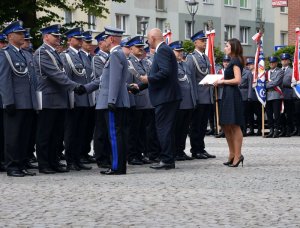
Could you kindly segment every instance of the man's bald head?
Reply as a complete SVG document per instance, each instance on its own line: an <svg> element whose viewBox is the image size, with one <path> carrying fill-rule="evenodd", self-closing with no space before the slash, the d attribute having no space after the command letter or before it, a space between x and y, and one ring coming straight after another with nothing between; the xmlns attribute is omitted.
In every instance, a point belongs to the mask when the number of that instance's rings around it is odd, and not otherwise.
<svg viewBox="0 0 300 228"><path fill-rule="evenodd" d="M150 30L147 35L148 41L150 48L156 49L157 45L163 41L164 41L163 35L160 29L156 28L154 28Z"/></svg>

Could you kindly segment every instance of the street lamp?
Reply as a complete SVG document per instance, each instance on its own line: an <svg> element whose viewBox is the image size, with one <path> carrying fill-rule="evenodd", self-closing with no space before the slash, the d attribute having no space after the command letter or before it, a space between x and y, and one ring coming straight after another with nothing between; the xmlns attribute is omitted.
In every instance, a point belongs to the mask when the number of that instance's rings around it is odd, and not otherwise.
<svg viewBox="0 0 300 228"><path fill-rule="evenodd" d="M141 26L141 28L143 37L143 41L144 43L144 39L148 25L149 22L148 19L147 20L144 16L140 22Z"/></svg>
<svg viewBox="0 0 300 228"><path fill-rule="evenodd" d="M192 18L192 36L194 33L194 17L198 10L199 2L198 2L195 0L185 0L185 1L187 8L188 11Z"/></svg>

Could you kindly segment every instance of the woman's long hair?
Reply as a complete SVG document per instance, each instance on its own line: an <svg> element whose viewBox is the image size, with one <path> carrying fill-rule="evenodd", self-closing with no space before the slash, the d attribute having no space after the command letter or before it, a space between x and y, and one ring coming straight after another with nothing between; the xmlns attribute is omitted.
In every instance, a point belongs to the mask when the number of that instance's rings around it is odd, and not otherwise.
<svg viewBox="0 0 300 228"><path fill-rule="evenodd" d="M240 61L242 65L243 66L244 66L243 49L239 40L235 38L231 38L233 39L228 40L228 44L229 43L231 47L231 51L230 56L233 57L237 57Z"/></svg>

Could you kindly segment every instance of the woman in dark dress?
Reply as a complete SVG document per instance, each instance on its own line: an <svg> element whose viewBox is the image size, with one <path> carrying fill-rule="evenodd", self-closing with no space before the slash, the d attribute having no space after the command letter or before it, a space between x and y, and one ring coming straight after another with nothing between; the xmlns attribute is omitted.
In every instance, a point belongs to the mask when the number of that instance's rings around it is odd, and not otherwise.
<svg viewBox="0 0 300 228"><path fill-rule="evenodd" d="M242 142L243 140L243 135L241 130L241 126L244 126L243 106L242 97L238 86L241 82L242 69L244 65L243 54L243 50L239 40L234 38L229 40L226 44L224 49L225 53L231 57L231 60L229 64L224 73L224 79L216 81L214 84L215 86L222 85L223 87L222 102L220 110L220 124L225 134L229 149L229 157L227 162L222 164L227 165L230 167L238 167L241 162L243 166L244 157L241 153Z"/></svg>

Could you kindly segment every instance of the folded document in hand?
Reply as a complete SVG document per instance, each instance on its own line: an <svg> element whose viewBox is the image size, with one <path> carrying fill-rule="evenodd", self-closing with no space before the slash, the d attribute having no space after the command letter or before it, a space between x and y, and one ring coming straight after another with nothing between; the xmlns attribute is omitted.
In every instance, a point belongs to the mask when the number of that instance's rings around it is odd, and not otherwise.
<svg viewBox="0 0 300 228"><path fill-rule="evenodd" d="M215 81L216 82L218 80L220 80L224 78L224 75L222 74L209 74L205 76L199 83L199 85L213 85Z"/></svg>

